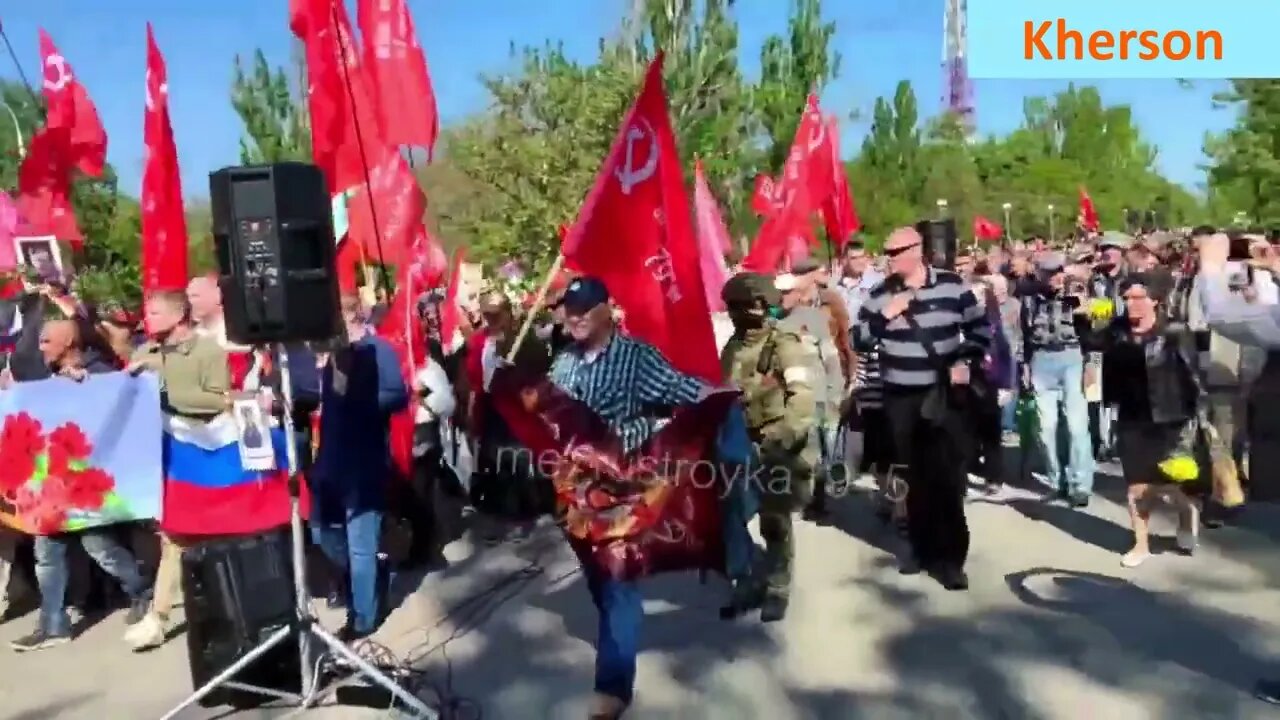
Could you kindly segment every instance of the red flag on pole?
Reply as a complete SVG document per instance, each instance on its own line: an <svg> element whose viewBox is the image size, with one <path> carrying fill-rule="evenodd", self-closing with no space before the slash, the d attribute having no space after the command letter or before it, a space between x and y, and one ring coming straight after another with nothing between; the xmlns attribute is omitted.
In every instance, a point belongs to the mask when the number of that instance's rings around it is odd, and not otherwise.
<svg viewBox="0 0 1280 720"><path fill-rule="evenodd" d="M983 216L975 216L973 223L973 233L976 239L980 241L991 241L1000 239L1003 235L1003 228L998 224Z"/></svg>
<svg viewBox="0 0 1280 720"><path fill-rule="evenodd" d="M716 382L721 374L684 182L662 79L663 56L660 52L648 68L641 92L623 120L618 135L571 230L562 245L568 268L601 279L625 314L627 330L634 336L655 345L679 370Z"/></svg>
<svg viewBox="0 0 1280 720"><path fill-rule="evenodd" d="M39 29L39 41L43 73L43 94L46 101L46 127L52 129L66 128L67 132L68 165L76 166L85 174L94 177L101 176L105 166L107 146L107 136L96 109L87 92L74 73L71 66L59 51L46 31Z"/></svg>
<svg viewBox="0 0 1280 720"><path fill-rule="evenodd" d="M460 320L461 310L458 298L461 282L461 269L466 260L465 248L458 248L455 252L447 288L439 310L441 344L444 351L448 353L454 348L460 326Z"/></svg>
<svg viewBox="0 0 1280 720"><path fill-rule="evenodd" d="M827 119L827 136L831 149L832 195L822 204L822 213L827 234L833 243L837 252L842 252L847 242L860 228L860 222L849 185L848 178L839 150L839 128L837 119L833 115Z"/></svg>
<svg viewBox="0 0 1280 720"><path fill-rule="evenodd" d="M1085 188L1082 185L1079 189L1079 222L1082 228L1091 232L1098 232L1100 228L1100 224L1098 216L1092 200Z"/></svg>
<svg viewBox="0 0 1280 720"><path fill-rule="evenodd" d="M702 163L699 158L695 164L695 191L694 202L701 274L708 307L712 312L725 310L721 294L723 287L730 275L723 256L731 249L731 240L716 200L705 176Z"/></svg>
<svg viewBox="0 0 1280 720"><path fill-rule="evenodd" d="M416 35L414 24L405 0L358 0L357 14L363 42L364 65L368 69L381 100L381 120L387 142L392 145L416 146L426 148L430 160L439 131L436 101L424 53Z"/></svg>
<svg viewBox="0 0 1280 720"><path fill-rule="evenodd" d="M34 134L19 169L17 206L20 216L35 232L44 233L69 242L78 249L83 241L70 200L71 183L70 176L71 168L67 165L68 129L43 127Z"/></svg>
<svg viewBox="0 0 1280 720"><path fill-rule="evenodd" d="M155 41L152 26L147 23L147 66L145 80L144 142L146 147L141 196L141 278L143 291L183 289L188 278L188 239L184 213L179 167L168 107L167 71L164 59Z"/></svg>
<svg viewBox="0 0 1280 720"><path fill-rule="evenodd" d="M835 192L836 178L833 172L835 154L827 127L814 96L810 96L802 115L781 176L773 185L773 213L767 216L743 264L744 269L772 274L784 258L796 256L796 237L803 238L810 246L817 243L810 220L812 213L824 204ZM767 204L759 197L768 184L757 178L757 198L753 198L753 206L758 208Z"/></svg>

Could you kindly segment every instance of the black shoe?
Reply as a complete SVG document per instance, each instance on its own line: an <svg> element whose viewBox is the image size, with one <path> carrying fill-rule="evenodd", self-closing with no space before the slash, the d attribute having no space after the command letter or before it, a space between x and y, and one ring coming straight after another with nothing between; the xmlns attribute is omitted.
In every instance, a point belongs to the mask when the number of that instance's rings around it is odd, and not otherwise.
<svg viewBox="0 0 1280 720"><path fill-rule="evenodd" d="M803 514L803 518L807 521L820 525L827 526L831 525L831 514L825 507L813 506L806 508Z"/></svg>
<svg viewBox="0 0 1280 720"><path fill-rule="evenodd" d="M1264 702L1274 705L1280 705L1280 680L1259 680L1256 684L1254 690L1254 694L1256 698Z"/></svg>
<svg viewBox="0 0 1280 720"><path fill-rule="evenodd" d="M966 574L961 568L954 566L943 566L938 568L931 573L934 578L946 589L950 591L963 591L968 589L968 579Z"/></svg>
<svg viewBox="0 0 1280 720"><path fill-rule="evenodd" d="M10 642L10 647L17 652L26 652L42 650L70 642L71 638L70 633L47 633L42 630L38 629L26 636Z"/></svg>
<svg viewBox="0 0 1280 720"><path fill-rule="evenodd" d="M130 601L130 604L124 621L127 626L135 625L143 619L149 611L151 604L151 598L150 594L146 594Z"/></svg>
<svg viewBox="0 0 1280 720"><path fill-rule="evenodd" d="M764 599L763 591L756 585L752 584L750 580L740 580L734 582L730 603L722 607L719 612L721 620L733 620L752 611L760 608Z"/></svg>
<svg viewBox="0 0 1280 720"><path fill-rule="evenodd" d="M777 622L782 620L785 616L788 608L788 599L784 597L770 594L766 596L761 604L760 617L761 621L765 623Z"/></svg>
<svg viewBox="0 0 1280 720"><path fill-rule="evenodd" d="M346 605L344 594L341 590L333 589L326 595L326 606L330 609L344 609Z"/></svg>
<svg viewBox="0 0 1280 720"><path fill-rule="evenodd" d="M1085 508L1089 505L1090 499L1090 495L1083 492L1075 492L1070 495L1069 502L1071 507L1079 509Z"/></svg>
<svg viewBox="0 0 1280 720"><path fill-rule="evenodd" d="M909 557L900 562L898 571L900 575L908 576L920 574L923 570L923 565L913 557Z"/></svg>
<svg viewBox="0 0 1280 720"><path fill-rule="evenodd" d="M373 631L357 631L349 624L343 626L336 634L337 639L345 644L350 644L369 637L373 635Z"/></svg>

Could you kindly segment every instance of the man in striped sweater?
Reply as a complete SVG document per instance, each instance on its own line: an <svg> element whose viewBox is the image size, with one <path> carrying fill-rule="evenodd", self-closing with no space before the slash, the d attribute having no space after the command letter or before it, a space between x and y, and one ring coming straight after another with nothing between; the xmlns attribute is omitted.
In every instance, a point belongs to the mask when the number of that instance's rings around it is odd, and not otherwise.
<svg viewBox="0 0 1280 720"><path fill-rule="evenodd" d="M879 340L879 355L884 391L884 406L898 462L906 465L908 530L912 553L900 570L907 575L926 570L949 590L966 590L968 581L963 569L969 547L969 534L964 515L966 438L960 407L966 394L972 368L984 356L991 339L986 317L975 297L957 274L925 265L922 236L912 228L899 228L886 241L889 277L872 291L860 310L854 341L860 351L871 350Z"/></svg>

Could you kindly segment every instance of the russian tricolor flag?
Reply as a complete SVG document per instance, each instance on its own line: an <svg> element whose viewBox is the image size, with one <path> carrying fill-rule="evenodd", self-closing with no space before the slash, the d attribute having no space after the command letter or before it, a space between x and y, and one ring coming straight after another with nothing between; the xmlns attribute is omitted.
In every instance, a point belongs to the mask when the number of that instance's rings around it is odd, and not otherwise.
<svg viewBox="0 0 1280 720"><path fill-rule="evenodd" d="M241 463L237 424L228 412L206 423L166 416L163 438L165 480L161 530L176 535L216 535L257 533L289 523L290 509L287 481L286 432L280 428L273 428L271 434L277 470L262 472L244 470ZM306 487L303 482L301 504L303 515L309 514L310 503Z"/></svg>

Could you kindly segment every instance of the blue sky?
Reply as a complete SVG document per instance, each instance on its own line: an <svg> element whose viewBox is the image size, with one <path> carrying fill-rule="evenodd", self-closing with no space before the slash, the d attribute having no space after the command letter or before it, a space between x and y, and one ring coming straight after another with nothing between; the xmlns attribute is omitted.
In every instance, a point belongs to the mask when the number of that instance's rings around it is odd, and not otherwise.
<svg viewBox="0 0 1280 720"><path fill-rule="evenodd" d="M145 21L151 21L168 64L171 109L187 197L207 195L207 172L236 162L240 125L227 99L234 54L249 55L260 46L272 62L287 62L291 40L286 21L287 0L46 0L40 3L6 3L0 19L29 77L38 84L37 25L48 30L94 98L110 137L109 158L121 176L123 190L137 194L141 179ZM594 54L600 37L613 33L627 0L408 0L431 70L444 123L484 108L487 100L476 76L481 73L499 73L511 67L509 47L559 39L571 55L585 59ZM835 45L843 57L840 77L827 91L822 102L830 111L869 110L877 95L890 95L900 78L913 81L924 113L940 108L942 0L827 0L825 12L838 26ZM1203 180L1201 142L1205 130L1219 131L1232 123L1230 112L1211 110L1210 97L1216 85L1203 82L1188 91L1172 81L1108 81L1097 83L1106 102L1130 104L1147 139L1159 146L1159 167L1174 179L1193 188ZM979 129L984 133L1003 133L1019 125L1023 96L1052 94L1066 85L1060 81L979 81L976 85ZM788 0L738 0L745 68L753 77L758 70L758 45L768 34L785 30ZM852 123L845 129L844 153L852 153L867 128ZM16 77L12 63L0 55L0 74Z"/></svg>

